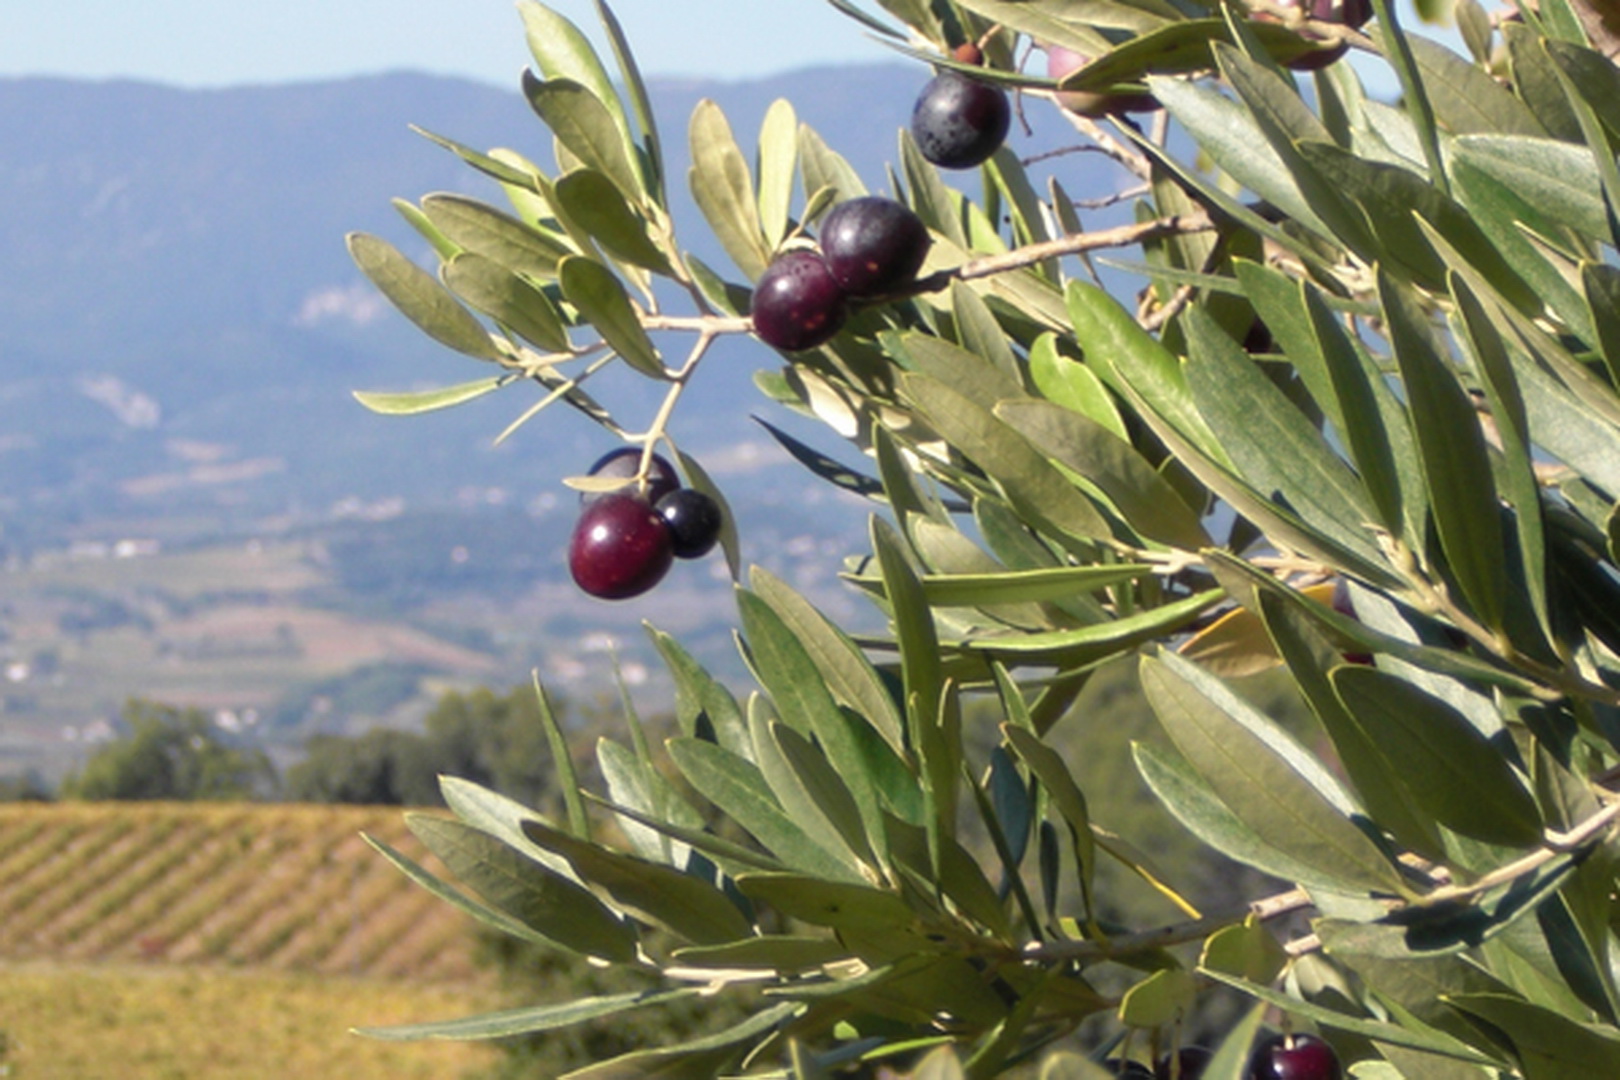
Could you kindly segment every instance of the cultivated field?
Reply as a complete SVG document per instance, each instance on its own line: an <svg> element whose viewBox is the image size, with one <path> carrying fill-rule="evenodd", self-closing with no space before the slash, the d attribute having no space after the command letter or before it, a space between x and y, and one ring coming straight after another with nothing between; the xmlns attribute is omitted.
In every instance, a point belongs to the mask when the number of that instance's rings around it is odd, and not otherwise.
<svg viewBox="0 0 1620 1080"><path fill-rule="evenodd" d="M98 804L0 805L0 961L209 964L364 977L463 982L476 974L469 921L409 882L362 841L364 831L427 861L392 808L223 804Z"/></svg>
<svg viewBox="0 0 1620 1080"><path fill-rule="evenodd" d="M360 840L361 831L379 837L431 865L394 808L104 803L0 807L0 1075L60 1078L146 1077L267 1078L299 1075L357 1077L459 1076L494 1053L490 1048L379 1044L347 1034L349 1027L451 1017L493 1006L493 988L475 963L471 922L408 881Z"/></svg>

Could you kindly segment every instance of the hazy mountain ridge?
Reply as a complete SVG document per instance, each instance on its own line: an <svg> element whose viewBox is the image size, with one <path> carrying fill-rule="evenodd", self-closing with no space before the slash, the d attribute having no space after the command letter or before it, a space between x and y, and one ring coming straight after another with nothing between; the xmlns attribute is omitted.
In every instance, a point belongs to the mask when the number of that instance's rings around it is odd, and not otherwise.
<svg viewBox="0 0 1620 1080"><path fill-rule="evenodd" d="M479 148L506 145L549 162L549 138L517 92L444 77L394 74L332 82L216 90L181 90L138 81L0 80L0 141L15 149L0 165L0 353L0 504L53 517L83 505L127 513L184 503L191 495L261 513L284 507L318 508L346 494L444 499L468 483L554 484L567 456L593 457L604 441L588 424L546 416L501 453L488 450L489 438L528 402L512 394L440 417L403 421L372 418L351 402L349 390L462 381L477 372L406 326L355 271L341 244L348 230L376 231L426 258L425 248L389 206L389 199L455 189L498 200L493 184L408 129L413 124ZM654 82L678 218L696 220L685 185L685 119L701 96L720 101L747 147L770 100L783 95L866 170L889 160L916 81L914 71L899 66L808 71L755 82ZM698 424L706 443L756 439L742 415L760 403L746 379L709 379L686 408L723 413L719 424ZM720 260L700 223L687 234L704 257ZM762 349L737 344L746 364L768 361ZM875 117L874 103L893 102L893 118ZM257 462L235 475L223 465Z"/></svg>

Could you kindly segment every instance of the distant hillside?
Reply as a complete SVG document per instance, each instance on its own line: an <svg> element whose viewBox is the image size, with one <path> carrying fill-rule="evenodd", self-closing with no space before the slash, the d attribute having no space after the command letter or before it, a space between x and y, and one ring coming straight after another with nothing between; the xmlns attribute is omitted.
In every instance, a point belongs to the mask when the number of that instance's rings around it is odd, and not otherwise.
<svg viewBox="0 0 1620 1080"><path fill-rule="evenodd" d="M14 149L0 161L0 474L0 518L10 518L13 543L35 522L188 511L240 520L286 511L317 512L345 496L446 501L467 485L508 487L529 498L605 448L605 437L584 421L547 418L496 452L489 439L530 400L513 394L445 415L404 422L370 417L349 399L350 389L462 381L470 370L395 317L351 266L341 240L348 230L379 231L414 252L425 249L388 203L448 188L500 199L490 183L407 128L413 123L478 147L509 145L549 162L550 139L517 92L441 77L398 74L317 84L213 90L181 90L131 81L0 80L0 142ZM675 177L686 175L684 126L693 104L706 95L722 102L746 147L773 97L791 95L801 114L871 175L880 175L915 92L917 71L899 66L810 71L747 83L663 82L654 87ZM696 450L760 439L745 415L760 404L745 369L773 359L760 347L737 343L714 363L734 377L701 379L684 416ZM701 255L720 261L701 226L687 233ZM683 185L677 185L678 215L696 220Z"/></svg>

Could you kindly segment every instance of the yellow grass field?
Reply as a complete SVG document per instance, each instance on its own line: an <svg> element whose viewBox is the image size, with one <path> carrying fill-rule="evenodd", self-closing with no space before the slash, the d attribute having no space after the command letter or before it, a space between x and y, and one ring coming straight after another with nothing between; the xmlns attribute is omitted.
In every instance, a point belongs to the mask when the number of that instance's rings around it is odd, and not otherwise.
<svg viewBox="0 0 1620 1080"><path fill-rule="evenodd" d="M499 1052L487 1045L459 1043L386 1043L349 1034L348 1025L404 1022L456 1016L492 1006L487 991L475 987L246 970L174 966L68 966L34 963L20 965L0 964L0 1030L5 1033L7 1052L0 1056L0 1075L12 1080L322 1080L401 1080L458 1078L493 1062Z"/></svg>

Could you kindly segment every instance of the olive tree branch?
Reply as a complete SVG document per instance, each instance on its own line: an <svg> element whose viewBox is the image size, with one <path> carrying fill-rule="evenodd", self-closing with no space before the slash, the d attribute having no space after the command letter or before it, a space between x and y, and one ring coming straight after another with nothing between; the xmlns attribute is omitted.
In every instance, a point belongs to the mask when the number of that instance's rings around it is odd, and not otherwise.
<svg viewBox="0 0 1620 1080"><path fill-rule="evenodd" d="M1226 927L1238 924L1252 917L1262 922L1271 920L1314 905L1304 889L1297 888L1253 901L1238 910L1130 934L1117 935L1111 938L1032 943L1019 953L1024 960L1062 962L1099 960L1134 954L1198 940Z"/></svg>
<svg viewBox="0 0 1620 1080"><path fill-rule="evenodd" d="M1199 211L1099 230L1073 234L1020 247L1007 252L973 259L956 267L942 270L916 281L903 295L909 295L944 290L954 281L974 280L1036 265L1049 259L1107 248L1132 246L1165 236L1190 234L1212 230L1217 226L1207 213Z"/></svg>

